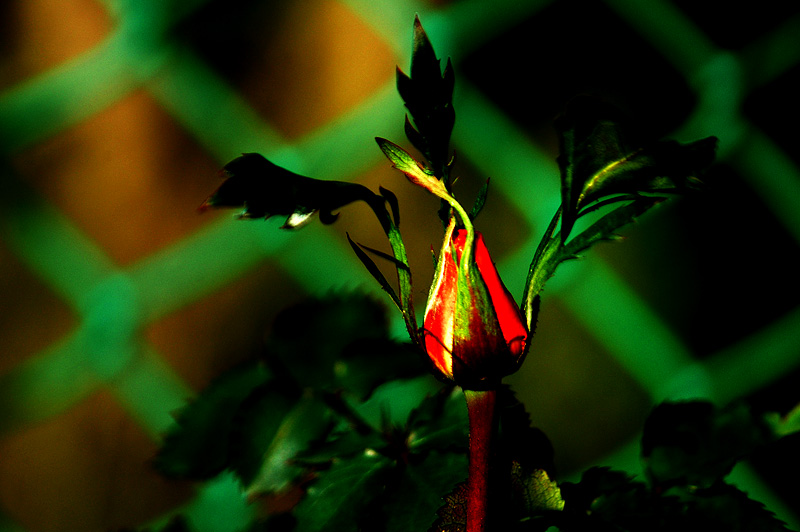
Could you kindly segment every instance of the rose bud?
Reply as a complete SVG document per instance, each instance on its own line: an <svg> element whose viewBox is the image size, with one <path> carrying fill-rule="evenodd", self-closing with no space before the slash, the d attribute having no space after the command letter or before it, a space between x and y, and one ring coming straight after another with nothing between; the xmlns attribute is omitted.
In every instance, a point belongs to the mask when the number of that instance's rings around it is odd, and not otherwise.
<svg viewBox="0 0 800 532"><path fill-rule="evenodd" d="M467 241L467 230L461 229L455 230L451 222L440 255L434 282L431 288L425 313L422 334L424 347L432 362L443 375L466 389L481 389L496 386L502 377L515 372L519 367L525 355L528 330L518 306L502 282L479 232L474 233L473 252L466 254L469 262L463 265L461 260Z"/></svg>

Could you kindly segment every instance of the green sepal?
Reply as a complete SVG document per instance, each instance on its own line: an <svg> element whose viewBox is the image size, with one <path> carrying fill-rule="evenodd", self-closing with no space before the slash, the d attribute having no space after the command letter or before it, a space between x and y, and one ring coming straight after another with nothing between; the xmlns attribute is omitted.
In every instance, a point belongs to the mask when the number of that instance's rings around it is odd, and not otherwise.
<svg viewBox="0 0 800 532"><path fill-rule="evenodd" d="M399 203L397 198L395 194L389 190L379 185L379 191L381 195L386 201L389 205L391 209L392 221L395 227L399 229L400 220Z"/></svg>
<svg viewBox="0 0 800 532"><path fill-rule="evenodd" d="M376 137L376 141L384 154L392 163L394 167L404 173L412 183L422 187L440 198L447 199L451 197L444 184L435 174L427 169L410 154L400 146L384 138Z"/></svg>
<svg viewBox="0 0 800 532"><path fill-rule="evenodd" d="M378 282L383 290L387 293L398 308L402 311L403 309L402 303L394 289L373 260L362 250L363 246L353 241L350 237L349 233L345 233L349 243L356 255L369 272ZM371 252L378 253L384 258L391 259L394 263L396 267L400 268L400 263L392 257L374 250L370 249Z"/></svg>
<svg viewBox="0 0 800 532"><path fill-rule="evenodd" d="M469 214L469 217L472 221L476 218L483 208L485 204L488 192L489 184L490 180L488 178L479 191L474 204Z"/></svg>
<svg viewBox="0 0 800 532"><path fill-rule="evenodd" d="M619 237L614 232L632 222L644 213L665 200L667 198L655 196L634 196L634 199L604 215L579 234L565 243L560 234L556 233L561 210L557 211L543 237L531 263L522 300L521 310L526 318L529 330L534 330L539 303L538 298L544 286L562 262L579 257L582 253L595 244L604 241L613 241Z"/></svg>

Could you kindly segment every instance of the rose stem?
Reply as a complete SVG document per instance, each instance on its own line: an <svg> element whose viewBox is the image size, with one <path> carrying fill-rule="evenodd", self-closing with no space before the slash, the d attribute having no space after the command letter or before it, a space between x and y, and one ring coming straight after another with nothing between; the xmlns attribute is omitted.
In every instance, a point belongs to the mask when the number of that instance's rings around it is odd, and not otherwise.
<svg viewBox="0 0 800 532"><path fill-rule="evenodd" d="M475 391L471 390L464 390L467 404L469 421L469 449L467 517L466 532L485 532L487 525L487 518L489 487L489 469L491 449L491 441L494 430L494 418L496 398L496 390Z"/></svg>

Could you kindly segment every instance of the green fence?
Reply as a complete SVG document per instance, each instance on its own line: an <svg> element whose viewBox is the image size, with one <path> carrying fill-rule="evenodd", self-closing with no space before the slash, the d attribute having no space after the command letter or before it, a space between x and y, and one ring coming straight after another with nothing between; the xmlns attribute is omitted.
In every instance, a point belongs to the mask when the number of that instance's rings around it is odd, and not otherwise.
<svg viewBox="0 0 800 532"><path fill-rule="evenodd" d="M119 409L127 423L151 438L139 448L153 449L177 410L224 362L212 357L178 361L164 356L152 328L179 313L208 311L235 284L260 275L262 298L275 310L301 296L346 286L378 291L336 228L310 227L295 235L278 230L276 222L236 222L226 213L202 218L163 192L113 213L99 183L95 207L108 227L95 228L88 213L69 203L71 180L57 182L66 192L49 193L54 182L38 174L40 162L56 153L83 156L74 132L133 98L145 98L194 147L175 151L166 168L193 168L199 181L182 183L192 192L213 190L216 169L243 151L256 151L299 173L320 178L382 183L398 193L405 185L390 169L372 140L376 135L402 141L403 106L394 88L394 65L408 66L412 17L418 12L440 56L451 56L457 71L455 149L469 179L494 178L483 225L503 249L495 256L509 287L522 287L535 244L558 203L557 165L548 122L562 100L593 76L650 122L648 132L688 141L712 134L720 138L719 162L712 172L713 198L676 202L627 232L629 239L562 268L547 289L540 333L544 338L542 361L535 350L514 383L546 430L589 441L598 436L576 425L566 432L556 420L576 410L591 418L594 400L639 401L615 416L638 415L660 399L702 396L721 402L750 396L775 409L791 406L800 358L800 283L797 278L800 232L800 163L793 131L800 66L800 9L768 3L753 14L725 5L723 11L701 11L690 2L620 0L576 1L463 0L447 3L345 0L322 2L232 2L127 0L65 2L104 20L108 28L96 44L45 69L13 77L0 95L0 144L3 154L0 230L4 301L0 374L0 431L3 437L0 498L7 530L85 529L52 508L74 471L55 489L32 463L59 463L71 453L29 456L22 449L94 445L90 440L44 442L85 411L97 416L101 428L104 408ZM354 67L353 83L362 86L357 65L375 42L384 52L383 74L357 98L336 100L334 117L291 129L276 110L282 100L258 97L258 53L268 54L274 39L298 39L284 46L309 46L286 61L307 55L310 73L318 41L351 46L347 32L358 32L362 49L347 48L340 69ZM234 530L253 510L241 500L232 480L176 489L169 504L132 503L147 498L121 480L92 483L121 491L112 506L130 500L136 511L98 510L92 528L142 525L187 504L199 530ZM166 209L165 220L184 217L193 221L159 238L157 222L141 238L159 241L142 253L116 258L101 242L153 209ZM797 527L788 499L797 494L758 468L744 466L734 471L739 484ZM633 433L590 444L601 463L636 469ZM137 174L119 176L125 166L103 167L103 157L125 162L109 139L108 154L94 152L97 179L137 181ZM251 43L243 59L219 52L238 22L250 28L229 46ZM352 24L321 36L304 19L331 15ZM558 333L579 335L577 349L589 358L559 359ZM612 379L582 396L569 387L594 379L585 372L597 367ZM328 93L296 92L293 107L323 106ZM9 27L26 16L24 1L9 6ZM43 26L80 29L79 20L63 19ZM240 309L229 303L223 323L236 322ZM144 147L125 156L134 161L149 160ZM436 233L409 228L412 242ZM148 467L139 455L124 457L118 459ZM256 40L259 25L276 36ZM95 470L109 463L70 465ZM292 70L267 79L290 79ZM193 363L206 369L186 374Z"/></svg>

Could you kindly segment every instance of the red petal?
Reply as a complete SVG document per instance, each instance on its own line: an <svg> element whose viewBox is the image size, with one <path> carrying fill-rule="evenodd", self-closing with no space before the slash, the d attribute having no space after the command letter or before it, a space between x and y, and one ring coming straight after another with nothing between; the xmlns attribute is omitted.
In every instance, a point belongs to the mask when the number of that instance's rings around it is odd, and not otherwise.
<svg viewBox="0 0 800 532"><path fill-rule="evenodd" d="M450 240L452 234L453 224L445 235L445 242L440 255L438 269L438 274L431 289L424 318L423 336L425 345L425 349L429 357L440 371L449 378L453 378L453 363L452 359L454 320L456 312L456 302L458 267L452 256L452 248Z"/></svg>
<svg viewBox="0 0 800 532"><path fill-rule="evenodd" d="M481 233L475 232L475 259L479 270L488 290L505 340L514 356L522 355L528 332L524 319L516 302L503 283L486 247Z"/></svg>

